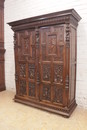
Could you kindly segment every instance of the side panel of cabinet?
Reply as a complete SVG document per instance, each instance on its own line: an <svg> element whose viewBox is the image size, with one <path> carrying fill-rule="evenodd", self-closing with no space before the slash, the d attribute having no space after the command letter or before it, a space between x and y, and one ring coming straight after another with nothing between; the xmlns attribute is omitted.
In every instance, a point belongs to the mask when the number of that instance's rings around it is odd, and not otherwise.
<svg viewBox="0 0 87 130"><path fill-rule="evenodd" d="M76 51L77 47L76 42L76 28L72 26L71 27L71 32L70 45L70 85L69 94L70 102L74 100L75 98L76 82Z"/></svg>

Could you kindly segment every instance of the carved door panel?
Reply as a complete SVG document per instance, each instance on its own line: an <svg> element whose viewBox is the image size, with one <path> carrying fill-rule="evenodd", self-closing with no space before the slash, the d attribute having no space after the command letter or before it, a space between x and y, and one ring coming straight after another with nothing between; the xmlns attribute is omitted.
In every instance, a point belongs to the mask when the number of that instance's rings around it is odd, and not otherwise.
<svg viewBox="0 0 87 130"><path fill-rule="evenodd" d="M36 55L35 40L35 32L32 30L28 31L20 32L18 34L18 40L17 42L18 46L17 44L18 48L18 59L17 68L19 75L19 88L18 92L19 90L19 95L28 97L32 99L36 98L36 61L35 63Z"/></svg>
<svg viewBox="0 0 87 130"><path fill-rule="evenodd" d="M40 73L41 77L40 94L40 100L46 103L52 103L56 105L57 104L63 105L64 93L64 74L65 76L64 67L64 63L65 65L64 58L65 60L64 53L65 49L64 42L64 27L63 25L61 26L55 26L43 28L40 29L40 55L41 53L40 60Z"/></svg>

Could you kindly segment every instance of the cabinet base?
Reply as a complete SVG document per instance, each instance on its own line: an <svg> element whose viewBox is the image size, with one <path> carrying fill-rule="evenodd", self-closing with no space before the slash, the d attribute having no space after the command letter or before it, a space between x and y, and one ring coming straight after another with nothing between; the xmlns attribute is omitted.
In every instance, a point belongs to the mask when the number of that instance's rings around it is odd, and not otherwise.
<svg viewBox="0 0 87 130"><path fill-rule="evenodd" d="M68 116L69 118L71 114L76 107L77 105L75 101L67 108L68 107L53 106L55 105L51 106L53 105L50 106L45 104L41 102L36 101L38 102L27 100L29 99L23 99L17 96L15 96L14 101L17 102L30 106L40 109L53 113L60 115L61 115L68 118Z"/></svg>

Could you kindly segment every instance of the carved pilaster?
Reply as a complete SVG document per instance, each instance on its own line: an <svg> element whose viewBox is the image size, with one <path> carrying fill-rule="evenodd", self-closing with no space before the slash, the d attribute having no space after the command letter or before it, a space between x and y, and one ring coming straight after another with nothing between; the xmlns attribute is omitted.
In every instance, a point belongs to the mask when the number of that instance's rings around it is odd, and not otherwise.
<svg viewBox="0 0 87 130"><path fill-rule="evenodd" d="M66 101L65 100L66 104L65 102L66 106L65 104L66 107L68 105L69 91L69 63L70 57L69 59L70 51L70 24L68 22L66 25L66 72L65 85L65 89Z"/></svg>
<svg viewBox="0 0 87 130"><path fill-rule="evenodd" d="M65 88L68 89L69 87L69 53L70 49L69 51L70 47L70 26L68 22L66 25L66 83Z"/></svg>
<svg viewBox="0 0 87 130"><path fill-rule="evenodd" d="M66 47L69 47L70 45L70 26L68 22L66 25Z"/></svg>

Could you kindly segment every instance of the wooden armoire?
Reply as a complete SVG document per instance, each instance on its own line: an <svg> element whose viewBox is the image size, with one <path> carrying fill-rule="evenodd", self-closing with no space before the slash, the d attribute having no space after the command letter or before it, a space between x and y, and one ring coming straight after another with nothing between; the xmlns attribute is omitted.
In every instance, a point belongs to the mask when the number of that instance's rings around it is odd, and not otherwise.
<svg viewBox="0 0 87 130"><path fill-rule="evenodd" d="M76 106L75 94L76 88L76 65L77 59L76 61L77 37L77 25L81 18L78 14L74 9L69 9L71 10L67 10L53 13L39 16L21 20L8 23L12 28L14 32L14 40L15 62L15 69L16 91L16 95L14 99L15 101L48 111L68 117L69 117L72 112Z"/></svg>
<svg viewBox="0 0 87 130"><path fill-rule="evenodd" d="M0 91L6 90L5 89L5 75L4 72L5 74L4 69L4 55L5 51L4 46L4 1L6 0L0 0Z"/></svg>

